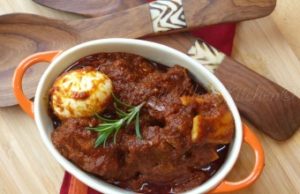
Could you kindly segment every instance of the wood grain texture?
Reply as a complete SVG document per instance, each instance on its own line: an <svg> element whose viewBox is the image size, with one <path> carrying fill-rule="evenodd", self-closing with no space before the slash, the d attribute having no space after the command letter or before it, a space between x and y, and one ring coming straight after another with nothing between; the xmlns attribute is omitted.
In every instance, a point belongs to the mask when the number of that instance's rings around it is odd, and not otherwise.
<svg viewBox="0 0 300 194"><path fill-rule="evenodd" d="M144 4L134 8L120 12L96 18L66 21L51 19L44 17L31 14L11 14L0 16L0 50L1 54L0 63L0 107L8 106L16 104L16 100L13 95L11 87L11 79L14 69L18 64L23 59L27 56L37 52L60 49L65 49L82 42L94 39L102 38L117 37L136 38L145 36L150 34L154 34L151 21L148 4ZM251 4L243 4L239 7L234 4L229 4L221 9L226 13L221 17L215 18L216 13L218 13L218 9L207 9L206 6L210 8L212 4L216 7L224 6L224 2L229 0L221 0L208 1L213 3L208 6L205 0L201 0L199 4L195 4L193 8L189 6L185 8L185 12L200 13L204 12L207 14L198 20L187 20L189 27L180 30L185 30L209 24L214 24L226 22L228 16L231 21L239 21L245 19L250 19L247 13L251 10L251 17L259 17L268 14L270 10L263 12L256 10L255 1ZM34 76L33 79L28 80L28 87L25 87L25 93L30 97L34 95L32 87L37 81ZM186 4L195 2L191 0L183 0ZM263 4L259 3L258 5L269 7L269 4ZM244 9L246 14L241 14L240 9ZM240 0L237 2L248 2L248 0ZM32 72L32 74L41 74L38 72ZM194 17L201 16L196 14Z"/></svg>
<svg viewBox="0 0 300 194"><path fill-rule="evenodd" d="M300 5L298 0L289 0L287 1L281 0L277 3L279 8L274 10L276 11L272 14L272 18L274 22L278 27L278 29L286 40L295 53L299 61L300 57L300 38L299 33L300 27L300 23L294 22L298 20L299 20L299 16L298 12L300 9Z"/></svg>
<svg viewBox="0 0 300 194"><path fill-rule="evenodd" d="M289 138L297 131L300 126L300 99L289 91L274 83L264 78L255 72L227 57L226 57L224 61L216 71L216 74L229 91L238 107L240 112L244 117L258 128L274 139L283 141Z"/></svg>
<svg viewBox="0 0 300 194"><path fill-rule="evenodd" d="M210 25L218 21L222 21L222 23L233 22L244 20L256 18L259 16L262 17L267 15L271 13L274 9L276 5L276 0L253 0L249 1L237 0L207 0L203 1L195 0L188 0L183 2L184 4L184 10L190 10L185 12L185 16L188 26L192 28L193 26L201 24ZM207 17L211 15L211 17Z"/></svg>
<svg viewBox="0 0 300 194"><path fill-rule="evenodd" d="M0 194L6 194L59 193L60 186L64 171L49 153L41 141L36 127L34 123L19 107L0 108L0 152ZM300 7L300 1L296 0L280 0L276 9L275 13L265 19L244 22L238 25L233 56L238 60L252 69L280 84L300 97L299 70L300 64L298 58L299 54L293 45L300 46L296 44L297 38L293 39L294 34L300 31L299 20L289 16L295 16L300 17L297 7ZM300 138L300 130L292 138L285 142L276 142L258 131L255 131L262 143L265 151L266 161L266 165L263 173L259 180L251 187L242 191L234 192L234 194L252 194L256 193L273 194L280 194L284 193L295 194L299 193L300 189L299 179L300 181L300 158L299 154ZM30 13L35 13L55 18L74 19L79 17L62 13L39 6L30 1L8 0L2 0L0 3L0 13L5 14L19 11ZM238 180L246 176L249 172L254 161L251 149L247 146L243 145L238 161L228 177L229 180ZM284 17L289 21L278 21L276 14L285 13ZM288 29L294 29L291 34L285 33L279 33Z"/></svg>
<svg viewBox="0 0 300 194"><path fill-rule="evenodd" d="M15 194L22 193L26 194L37 193L46 193L50 194L59 192L61 182L63 175L63 170L60 166L50 154L44 145L37 130L36 126L33 120L30 118L16 106L17 107L5 108L0 108L0 131L2 135L0 137L0 175L1 179L0 184L0 194Z"/></svg>
<svg viewBox="0 0 300 194"><path fill-rule="evenodd" d="M287 41L285 41L284 37L280 32L273 20L265 18L266 19L255 20L247 22L247 27L245 24L241 24L237 30L237 35L235 38L235 42L233 52L234 57L240 62L248 65L252 69L270 79L276 82L290 91L300 97L300 88L299 83L300 67L300 63L295 52L291 48Z"/></svg>
<svg viewBox="0 0 300 194"><path fill-rule="evenodd" d="M147 0L131 0L127 1L121 0L71 0L32 0L35 2L45 6L59 10L76 13L85 16L90 17L101 16L112 13L117 12L134 7L140 5L147 3Z"/></svg>

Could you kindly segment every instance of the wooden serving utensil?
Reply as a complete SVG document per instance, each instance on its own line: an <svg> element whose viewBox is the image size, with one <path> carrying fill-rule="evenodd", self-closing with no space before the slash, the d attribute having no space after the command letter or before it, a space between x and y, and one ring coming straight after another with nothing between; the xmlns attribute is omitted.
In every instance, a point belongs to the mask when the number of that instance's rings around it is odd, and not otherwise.
<svg viewBox="0 0 300 194"><path fill-rule="evenodd" d="M0 50L1 54L0 63L0 107L8 106L16 104L16 100L13 94L11 86L11 78L15 68L21 60L31 54L42 51L62 49L68 48L82 42L98 38L119 37L136 38L154 34L169 33L173 31L182 31L201 26L209 25L213 24L238 21L265 16L272 12L275 6L274 0L204 0L175 0L170 1L157 1L141 5L134 8L106 16L89 19L84 19L72 21L63 21L51 19L31 14L13 14L5 15L0 17ZM25 93L31 98L34 94L34 87L38 80L35 75L39 75L40 71L36 72L31 69L32 79L25 82Z"/></svg>

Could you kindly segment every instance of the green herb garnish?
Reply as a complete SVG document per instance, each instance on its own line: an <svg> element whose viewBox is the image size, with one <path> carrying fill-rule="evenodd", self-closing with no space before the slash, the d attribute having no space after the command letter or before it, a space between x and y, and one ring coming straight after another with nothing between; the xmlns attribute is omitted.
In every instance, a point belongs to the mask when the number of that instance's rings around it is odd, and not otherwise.
<svg viewBox="0 0 300 194"><path fill-rule="evenodd" d="M103 122L96 127L91 128L87 128L87 129L92 130L98 132L98 138L97 138L95 143L95 147L97 147L102 144L103 144L104 148L108 139L112 134L113 136L113 142L116 143L116 138L118 133L122 126L126 125L127 127L134 119L135 121L135 130L136 136L140 139L142 138L140 130L140 122L139 117L141 108L143 107L144 103L142 103L137 106L132 106L125 103L120 100L113 94L112 94L114 101L114 105L116 112L119 117L118 119L112 119L101 116L98 114L94 115ZM124 111L119 107L120 105L124 107L126 107L127 111Z"/></svg>

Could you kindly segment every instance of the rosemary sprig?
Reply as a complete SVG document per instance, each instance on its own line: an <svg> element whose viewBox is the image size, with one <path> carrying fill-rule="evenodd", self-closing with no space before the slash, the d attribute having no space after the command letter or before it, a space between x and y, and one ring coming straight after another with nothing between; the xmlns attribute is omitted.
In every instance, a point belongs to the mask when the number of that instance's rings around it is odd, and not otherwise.
<svg viewBox="0 0 300 194"><path fill-rule="evenodd" d="M119 119L110 119L102 116L98 114L94 115L103 122L96 127L91 128L87 128L87 129L98 132L98 138L97 138L95 143L95 147L97 147L102 144L103 144L104 148L109 137L113 134L113 142L116 143L116 138L118 133L122 126L126 125L127 127L134 119L135 121L135 131L137 138L141 139L142 138L140 130L140 122L139 117L141 108L143 107L144 103L142 103L137 106L132 106L125 103L120 100L113 94L114 101L114 105L116 112L119 117ZM121 105L129 110L125 111L124 111L118 106Z"/></svg>

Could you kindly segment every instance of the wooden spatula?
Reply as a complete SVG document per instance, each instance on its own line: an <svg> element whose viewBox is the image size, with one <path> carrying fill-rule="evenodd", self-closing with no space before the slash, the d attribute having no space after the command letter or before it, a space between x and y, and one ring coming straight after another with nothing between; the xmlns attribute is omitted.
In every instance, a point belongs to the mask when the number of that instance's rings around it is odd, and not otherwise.
<svg viewBox="0 0 300 194"><path fill-rule="evenodd" d="M84 41L100 38L115 37L124 37L135 38L149 35L167 33L174 31L182 31L201 26L220 23L238 21L265 16L272 12L275 6L274 0L209 0L172 0L170 1L156 1L148 4L144 4L131 9L113 14L95 18L70 21L61 21L30 14L12 14L1 16L0 21L0 50L1 54L0 61L0 106L8 106L16 103L10 84L14 69L21 60L27 56L36 52L57 49L65 49ZM33 78L26 83L28 91L35 91L29 88L39 80ZM25 93L33 97L33 92L32 94Z"/></svg>

